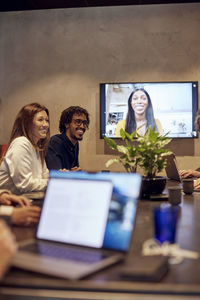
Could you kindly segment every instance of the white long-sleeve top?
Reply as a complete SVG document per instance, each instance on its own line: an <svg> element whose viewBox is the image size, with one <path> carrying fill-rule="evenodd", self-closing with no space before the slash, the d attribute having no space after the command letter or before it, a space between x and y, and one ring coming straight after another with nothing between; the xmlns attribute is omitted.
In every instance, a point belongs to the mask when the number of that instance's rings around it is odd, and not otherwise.
<svg viewBox="0 0 200 300"><path fill-rule="evenodd" d="M42 164L39 153L35 149L29 140L26 137L22 136L13 140L9 147L3 160L0 166L0 189L6 189L13 193L18 194L33 192L38 191L44 191L47 185L49 172L46 166L46 163Z"/></svg>

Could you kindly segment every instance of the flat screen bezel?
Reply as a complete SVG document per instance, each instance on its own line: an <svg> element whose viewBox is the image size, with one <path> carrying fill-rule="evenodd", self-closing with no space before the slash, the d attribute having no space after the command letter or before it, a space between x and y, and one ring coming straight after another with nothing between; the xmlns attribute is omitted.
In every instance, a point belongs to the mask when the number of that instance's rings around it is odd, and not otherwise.
<svg viewBox="0 0 200 300"><path fill-rule="evenodd" d="M192 117L193 131L195 131L195 135L193 136L169 136L170 138L175 139L191 139L198 138L198 132L195 128L194 122L195 120L196 114L198 110L198 81L194 80L196 81L146 81L140 82L142 81L118 82L104 82L99 84L100 88L100 138L103 139L106 135L106 103L105 86L108 85L136 85L141 86L147 84L178 84L189 83L194 84L197 86L193 90L197 92L192 92ZM112 137L108 136L111 138L116 139L122 139L116 136Z"/></svg>

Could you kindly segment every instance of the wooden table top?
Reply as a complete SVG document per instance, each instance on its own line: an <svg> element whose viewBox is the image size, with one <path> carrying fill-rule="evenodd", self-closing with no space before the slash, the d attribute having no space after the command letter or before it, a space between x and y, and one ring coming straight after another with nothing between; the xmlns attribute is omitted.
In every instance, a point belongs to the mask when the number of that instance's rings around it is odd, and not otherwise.
<svg viewBox="0 0 200 300"><path fill-rule="evenodd" d="M200 295L200 259L185 259L179 264L171 265L167 273L160 282L143 282L123 280L119 275L123 263L114 266L97 273L79 281L74 281L66 280L11 268L4 280L1 284L1 288L25 288L49 290L89 292L113 293L134 294L141 294L184 295L193 296ZM186 195L182 194L182 203L179 207L179 217L176 240L180 248L200 252L200 193L195 192L191 195ZM153 222L153 208L161 203L166 201L157 201L139 200L135 229L132 240L131 247L127 260L133 257L141 256L143 242L153 237L154 233ZM13 230L18 241L34 237L35 233L35 228L26 228L14 227Z"/></svg>

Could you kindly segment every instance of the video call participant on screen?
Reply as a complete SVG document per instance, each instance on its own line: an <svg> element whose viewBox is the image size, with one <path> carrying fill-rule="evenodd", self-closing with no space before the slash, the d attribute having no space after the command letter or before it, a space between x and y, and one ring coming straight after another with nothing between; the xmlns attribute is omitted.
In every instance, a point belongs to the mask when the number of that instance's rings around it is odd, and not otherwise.
<svg viewBox="0 0 200 300"><path fill-rule="evenodd" d="M179 173L182 179L183 178L193 178L191 177L199 178L199 179L195 180L194 183L194 188L199 189L200 187L200 175L200 171L196 170L181 170ZM200 110L198 110L195 121L195 125L196 131L197 129L200 133Z"/></svg>
<svg viewBox="0 0 200 300"><path fill-rule="evenodd" d="M46 158L47 167L51 170L65 170L78 171L82 169L79 166L79 161L78 157L79 153L79 141L81 141L86 130L88 129L90 121L88 111L78 106L71 106L64 110L61 115L59 125L60 134L57 134L51 137Z"/></svg>
<svg viewBox="0 0 200 300"><path fill-rule="evenodd" d="M142 88L136 88L131 94L129 97L128 102L128 111L127 115L126 120L122 120L118 122L116 130L116 137L120 137L120 129L122 128L131 134L133 132L138 128L138 133L142 136L145 134L146 130L150 125L152 129L154 126L160 134L164 133L162 131L162 127L160 122L158 119L154 119L154 116L152 104L150 97L146 90Z"/></svg>
<svg viewBox="0 0 200 300"><path fill-rule="evenodd" d="M40 191L40 192L45 190L47 185L49 173L45 161L45 155L47 150L49 138L49 113L46 107L36 103L30 103L32 104L25 105L19 112L15 120L12 130L8 148L2 159L0 166L0 189L6 189L15 194L21 194Z"/></svg>

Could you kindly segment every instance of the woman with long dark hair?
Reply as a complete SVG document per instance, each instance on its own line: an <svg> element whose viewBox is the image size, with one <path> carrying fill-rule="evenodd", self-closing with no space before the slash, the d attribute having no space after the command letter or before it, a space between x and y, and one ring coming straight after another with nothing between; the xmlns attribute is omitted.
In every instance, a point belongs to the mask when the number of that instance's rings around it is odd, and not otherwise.
<svg viewBox="0 0 200 300"><path fill-rule="evenodd" d="M37 103L30 103L32 104L25 105L19 112L15 120L12 130L8 148L1 162L0 169L0 188L9 190L11 193L20 194L38 191L44 191L46 188L48 180L48 170L45 161L45 157L47 150L49 138L49 113L47 108Z"/></svg>
<svg viewBox="0 0 200 300"><path fill-rule="evenodd" d="M145 134L146 130L149 126L154 127L157 131L161 133L162 132L162 128L160 122L157 120L155 120L153 110L152 103L149 95L145 89L141 88L136 88L130 95L128 101L128 111L126 119L121 121L117 124L116 135L118 137L120 137L120 129L122 128L126 130L130 134L137 129L138 129L138 133L143 136Z"/></svg>

